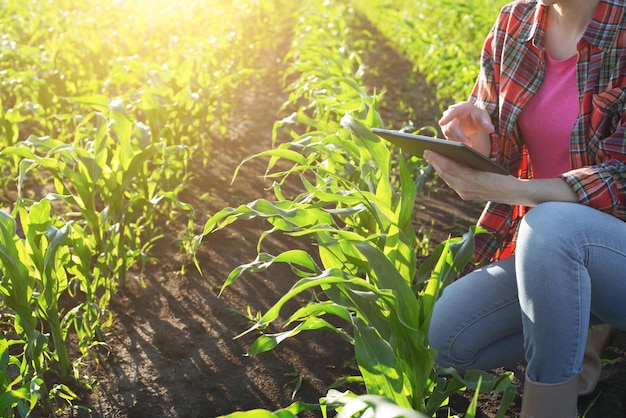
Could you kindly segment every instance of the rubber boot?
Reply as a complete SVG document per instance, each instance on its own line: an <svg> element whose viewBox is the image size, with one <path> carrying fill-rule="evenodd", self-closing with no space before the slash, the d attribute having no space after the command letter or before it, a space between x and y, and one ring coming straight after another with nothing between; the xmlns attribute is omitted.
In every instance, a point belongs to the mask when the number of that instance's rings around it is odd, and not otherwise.
<svg viewBox="0 0 626 418"><path fill-rule="evenodd" d="M533 382L526 374L522 399L521 418L577 418L577 409L579 374L562 383L548 384Z"/></svg>
<svg viewBox="0 0 626 418"><path fill-rule="evenodd" d="M601 357L602 353L610 343L615 333L615 329L607 324L603 324L590 327L588 333L581 370L579 381L579 385L578 394L582 396L592 393L596 387L602 370Z"/></svg>

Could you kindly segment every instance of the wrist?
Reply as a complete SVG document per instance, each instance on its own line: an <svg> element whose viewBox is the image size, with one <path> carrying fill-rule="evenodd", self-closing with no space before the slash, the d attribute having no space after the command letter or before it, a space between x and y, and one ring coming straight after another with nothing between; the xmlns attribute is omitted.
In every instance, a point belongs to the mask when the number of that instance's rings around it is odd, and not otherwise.
<svg viewBox="0 0 626 418"><path fill-rule="evenodd" d="M539 179L522 179L512 178L516 182L512 187L510 197L514 200L514 204L532 207L544 202L553 201L578 202L578 197L568 184L561 178Z"/></svg>

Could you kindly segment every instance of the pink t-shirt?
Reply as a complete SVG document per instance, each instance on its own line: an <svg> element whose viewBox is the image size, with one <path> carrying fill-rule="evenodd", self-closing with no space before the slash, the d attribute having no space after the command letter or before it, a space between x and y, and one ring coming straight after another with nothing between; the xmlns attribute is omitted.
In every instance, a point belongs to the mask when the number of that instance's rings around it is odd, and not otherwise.
<svg viewBox="0 0 626 418"><path fill-rule="evenodd" d="M577 54L562 61L552 59L546 51L546 72L544 81L538 92L531 98L521 112L518 121L521 132L528 150L533 169L534 178L552 178L570 170L569 148L571 131L579 112L579 101L576 72Z"/></svg>

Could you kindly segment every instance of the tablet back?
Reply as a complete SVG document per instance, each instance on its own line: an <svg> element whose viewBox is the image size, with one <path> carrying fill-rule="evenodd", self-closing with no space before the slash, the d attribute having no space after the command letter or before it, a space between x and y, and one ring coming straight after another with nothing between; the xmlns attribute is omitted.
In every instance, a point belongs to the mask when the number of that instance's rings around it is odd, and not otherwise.
<svg viewBox="0 0 626 418"><path fill-rule="evenodd" d="M428 149L464 163L475 169L508 175L508 171L483 155L477 151L461 143L442 139L384 129L373 128L372 132L399 147L404 151L423 159L423 152Z"/></svg>

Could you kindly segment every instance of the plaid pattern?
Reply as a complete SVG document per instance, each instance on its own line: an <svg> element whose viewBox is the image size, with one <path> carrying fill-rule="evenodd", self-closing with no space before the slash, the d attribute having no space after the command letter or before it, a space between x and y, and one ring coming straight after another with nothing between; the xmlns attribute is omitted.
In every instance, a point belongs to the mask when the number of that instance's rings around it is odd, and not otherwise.
<svg viewBox="0 0 626 418"><path fill-rule="evenodd" d="M570 147L570 159L571 171L561 175L577 194L581 203L608 212L626 222L626 17L624 1L619 0L601 0L593 17L578 47L577 74L580 102L580 112L571 134ZM541 86L545 75L544 46L547 8L538 4L535 0L520 0L504 7L485 42L481 59L481 70L470 100L490 113L495 129L492 135L492 158L501 165L508 168L511 174L520 178L532 178L532 169L524 142L517 124L518 117L523 107ZM476 237L476 263L480 264L506 257L514 252L519 221L530 208L488 202L478 224L490 232Z"/></svg>

